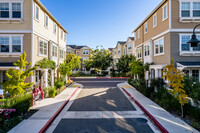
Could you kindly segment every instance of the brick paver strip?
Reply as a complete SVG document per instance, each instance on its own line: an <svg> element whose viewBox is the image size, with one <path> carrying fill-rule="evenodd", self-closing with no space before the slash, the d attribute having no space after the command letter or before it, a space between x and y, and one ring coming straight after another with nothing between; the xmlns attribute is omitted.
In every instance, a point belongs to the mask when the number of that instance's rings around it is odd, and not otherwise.
<svg viewBox="0 0 200 133"><path fill-rule="evenodd" d="M45 133L45 132L53 122L55 119L63 109L69 101L71 98L76 92L79 88L77 88L69 97L65 102L58 110L51 118L39 132L40 133Z"/></svg>

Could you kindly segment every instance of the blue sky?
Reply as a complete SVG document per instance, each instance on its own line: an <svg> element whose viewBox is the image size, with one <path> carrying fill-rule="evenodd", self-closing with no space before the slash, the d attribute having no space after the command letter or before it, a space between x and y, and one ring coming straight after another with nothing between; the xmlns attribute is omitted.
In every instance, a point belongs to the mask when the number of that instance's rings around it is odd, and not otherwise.
<svg viewBox="0 0 200 133"><path fill-rule="evenodd" d="M94 49L98 45L102 45L104 48L115 47L117 41L126 41L127 37L133 36L132 32L148 15L162 0L40 0L45 6L65 28L69 33L67 36L67 44L86 45Z"/></svg>

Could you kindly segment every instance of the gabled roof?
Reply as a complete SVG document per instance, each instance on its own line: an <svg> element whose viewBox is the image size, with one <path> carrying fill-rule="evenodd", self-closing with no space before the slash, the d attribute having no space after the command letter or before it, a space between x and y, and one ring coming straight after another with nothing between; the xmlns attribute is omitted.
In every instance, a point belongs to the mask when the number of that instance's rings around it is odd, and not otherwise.
<svg viewBox="0 0 200 133"><path fill-rule="evenodd" d="M127 41L129 39L133 41L134 41L134 37L128 37Z"/></svg>
<svg viewBox="0 0 200 133"><path fill-rule="evenodd" d="M82 49L84 47L88 47L89 49L89 47L85 45L85 46L80 45L82 46L78 45L80 46L76 45L66 45L72 48L73 49Z"/></svg>
<svg viewBox="0 0 200 133"><path fill-rule="evenodd" d="M112 48L108 48L108 50L112 51L114 49Z"/></svg>
<svg viewBox="0 0 200 133"><path fill-rule="evenodd" d="M121 45L127 44L126 43L126 41L118 41L117 43Z"/></svg>

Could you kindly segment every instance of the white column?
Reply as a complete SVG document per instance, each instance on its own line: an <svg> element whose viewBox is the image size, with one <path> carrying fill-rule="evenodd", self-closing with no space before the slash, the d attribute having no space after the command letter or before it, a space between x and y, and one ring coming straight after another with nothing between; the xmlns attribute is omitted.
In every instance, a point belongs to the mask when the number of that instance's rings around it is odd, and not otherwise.
<svg viewBox="0 0 200 133"><path fill-rule="evenodd" d="M44 74L43 72L44 79L43 84L44 82L44 87L48 87L48 69L45 69L43 70Z"/></svg>
<svg viewBox="0 0 200 133"><path fill-rule="evenodd" d="M54 70L51 70L51 86L54 87Z"/></svg>
<svg viewBox="0 0 200 133"><path fill-rule="evenodd" d="M155 79L159 78L158 71L158 69L155 69Z"/></svg>

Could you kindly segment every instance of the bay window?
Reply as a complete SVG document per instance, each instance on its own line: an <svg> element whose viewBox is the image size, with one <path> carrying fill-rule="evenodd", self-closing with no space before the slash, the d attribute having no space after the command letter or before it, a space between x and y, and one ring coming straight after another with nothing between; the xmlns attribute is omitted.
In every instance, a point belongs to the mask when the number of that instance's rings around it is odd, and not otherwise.
<svg viewBox="0 0 200 133"><path fill-rule="evenodd" d="M53 57L57 57L57 46L56 45L52 45L52 55Z"/></svg>
<svg viewBox="0 0 200 133"><path fill-rule="evenodd" d="M12 35L7 35L3 36L0 36L0 53L22 53L22 36Z"/></svg>
<svg viewBox="0 0 200 133"><path fill-rule="evenodd" d="M144 45L144 56L149 56L150 54L150 50L149 45Z"/></svg>
<svg viewBox="0 0 200 133"><path fill-rule="evenodd" d="M163 37L159 39L155 41L154 42L154 55L157 55L164 54L164 38Z"/></svg>
<svg viewBox="0 0 200 133"><path fill-rule="evenodd" d="M47 56L47 52L48 54L47 49L48 49L47 42L41 39L39 41L39 55L42 56Z"/></svg>
<svg viewBox="0 0 200 133"><path fill-rule="evenodd" d="M64 59L64 50L60 49L60 59Z"/></svg>
<svg viewBox="0 0 200 133"><path fill-rule="evenodd" d="M22 3L20 2L0 2L0 19L4 19L6 18L11 19L22 18Z"/></svg>
<svg viewBox="0 0 200 133"><path fill-rule="evenodd" d="M142 48L138 48L137 51L137 57L140 58L142 57Z"/></svg>

